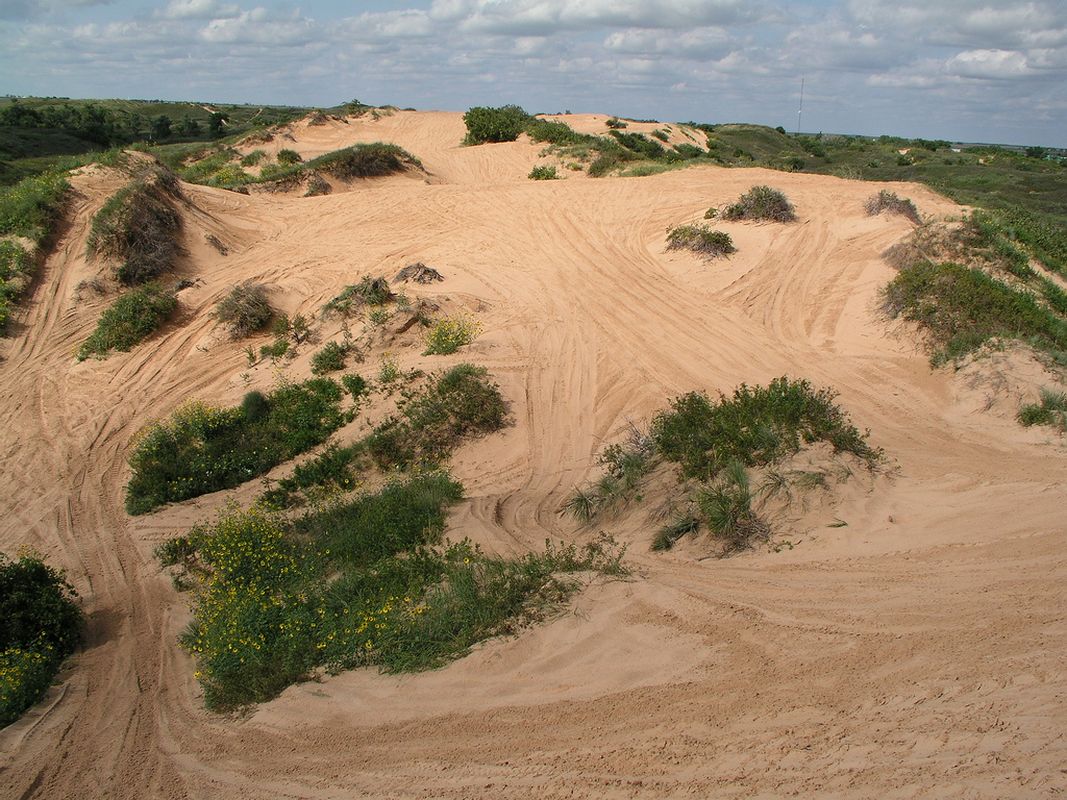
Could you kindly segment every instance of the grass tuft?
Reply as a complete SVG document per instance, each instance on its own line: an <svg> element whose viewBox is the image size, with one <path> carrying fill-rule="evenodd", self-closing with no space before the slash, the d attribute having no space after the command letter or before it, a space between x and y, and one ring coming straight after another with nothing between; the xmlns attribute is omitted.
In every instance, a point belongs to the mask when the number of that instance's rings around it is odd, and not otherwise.
<svg viewBox="0 0 1067 800"><path fill-rule="evenodd" d="M243 338L264 328L272 318L273 312L266 295L266 287L250 280L232 287L229 293L219 300L213 313L216 320L227 327L233 339Z"/></svg>
<svg viewBox="0 0 1067 800"><path fill-rule="evenodd" d="M796 221L795 209L782 192L764 185L753 187L741 196L737 202L726 207L721 213L721 218L730 221L745 220L787 222Z"/></svg>
<svg viewBox="0 0 1067 800"><path fill-rule="evenodd" d="M94 331L80 347L77 357L80 362L93 354L104 358L113 350L127 352L161 327L177 308L177 301L174 293L163 289L160 285L153 283L132 289L121 296L103 313Z"/></svg>
<svg viewBox="0 0 1067 800"><path fill-rule="evenodd" d="M882 190L867 199L864 206L866 213L870 216L878 215L884 211L903 216L917 224L921 222L919 211L910 199L902 198L889 190Z"/></svg>
<svg viewBox="0 0 1067 800"><path fill-rule="evenodd" d="M1020 423L1027 427L1035 425L1043 425L1055 427L1062 431L1067 432L1067 392L1053 390L1046 388L1042 388L1040 394L1040 403L1028 404L1021 407L1017 417Z"/></svg>
<svg viewBox="0 0 1067 800"><path fill-rule="evenodd" d="M737 251L729 234L725 232L714 230L703 225L681 225L669 229L667 236L667 250L686 249L704 256L709 259L727 256Z"/></svg>

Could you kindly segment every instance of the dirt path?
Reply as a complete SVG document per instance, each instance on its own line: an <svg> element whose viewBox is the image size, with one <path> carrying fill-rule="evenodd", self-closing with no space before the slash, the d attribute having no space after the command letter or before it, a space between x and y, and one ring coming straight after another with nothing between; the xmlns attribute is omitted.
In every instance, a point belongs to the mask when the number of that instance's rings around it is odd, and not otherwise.
<svg viewBox="0 0 1067 800"><path fill-rule="evenodd" d="M861 202L881 185L757 170L692 169L639 179L526 181L541 148L527 143L463 149L459 114L401 114L310 129L279 145L325 151L353 141L394 140L424 160L431 181L396 177L320 198L252 197L192 186L187 271L203 281L182 293L182 320L143 348L102 362L76 363L71 356L106 300L75 300L77 282L95 272L83 255L89 221L110 190L97 176L78 179L72 218L0 362L0 446L5 466L0 551L30 545L69 571L90 616L88 640L45 703L0 733L0 795L14 798L691 797L1048 797L1067 792L1067 655L1064 446L1001 417L969 412L951 372L932 373L911 339L894 336L876 311L877 289L892 275L878 254L909 229L902 220L864 217ZM434 265L448 280L409 294L439 293L477 306L486 333L465 354L438 361L400 352L401 362L436 366L466 358L489 366L512 404L515 427L461 450L454 466L470 497L452 518L450 533L508 553L539 546L546 537L589 538L556 512L568 491L595 472L593 454L629 421L644 422L678 392L722 390L787 374L838 387L846 409L898 463L897 475L877 478L872 492L848 485L835 512L848 527L802 527L794 547L721 561L647 552L655 527L641 510L602 525L630 545L636 579L592 586L563 617L514 639L493 642L444 670L397 678L362 670L295 687L241 719L204 712L189 660L175 643L189 613L150 555L156 544L211 514L224 495L205 497L131 521L122 511L126 451L138 428L191 396L227 403L271 379L270 367L247 370L240 345L220 339L207 313L233 282L254 277L269 284L276 306L310 314L341 287L365 274L390 274L414 259ZM712 265L663 249L666 226L695 219L759 182L783 189L799 209L800 222L790 226L725 224L740 252ZM920 187L899 186L926 214L952 213L952 205ZM232 247L224 258L200 241L210 228Z"/></svg>

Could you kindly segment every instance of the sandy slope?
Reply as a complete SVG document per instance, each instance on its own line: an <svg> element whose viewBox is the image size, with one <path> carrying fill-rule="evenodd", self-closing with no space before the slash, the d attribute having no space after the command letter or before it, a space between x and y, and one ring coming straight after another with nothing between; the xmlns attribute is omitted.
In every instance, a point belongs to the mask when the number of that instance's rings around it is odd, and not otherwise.
<svg viewBox="0 0 1067 800"><path fill-rule="evenodd" d="M181 294L182 317L162 335L127 355L77 365L70 356L107 300L77 296L76 283L97 270L82 257L88 222L115 182L99 175L79 178L72 218L0 362L0 447L5 465L0 550L31 545L68 570L90 614L88 640L45 703L0 733L0 795L14 798L691 797L1046 797L1067 791L1065 479L1064 445L976 407L974 387L947 372L932 373L910 337L890 329L873 308L877 290L891 275L878 253L908 232L903 220L864 217L861 203L876 187L827 177L704 167L638 179L525 181L540 148L528 143L462 149L459 114L405 114L296 132L290 145L310 155L358 140L394 140L424 160L432 180L393 178L318 198L251 196L188 186L186 273L201 281ZM647 549L655 527L641 510L603 525L630 544L635 580L593 585L563 617L513 639L493 642L444 670L399 678L362 671L298 686L239 720L204 712L188 657L175 645L189 612L150 557L156 543L209 515L225 495L209 496L131 521L121 511L126 451L137 428L192 395L231 403L247 390L242 346L222 339L206 314L232 282L254 276L270 285L278 307L308 313L363 273L389 273L416 258L438 267L448 280L409 293L443 295L478 312L487 332L465 354L436 362L402 351L403 363L449 363L462 357L489 365L511 403L515 427L463 449L454 463L470 497L453 515L449 531L509 553L538 545L546 537L587 538L555 510L572 487L594 473L593 455L630 420L644 421L670 397L695 388L715 391L788 373L836 386L847 409L899 463L898 474L845 485L835 508L816 508L782 533L797 546L720 561L698 559L699 547L655 557ZM794 226L725 224L740 249L732 260L710 264L664 250L664 230L763 181L786 190L800 211ZM952 213L952 206L921 187L900 186L928 214ZM231 247L225 258L203 242L209 231ZM270 385L271 369L251 370L249 386ZM835 515L849 527L826 528Z"/></svg>

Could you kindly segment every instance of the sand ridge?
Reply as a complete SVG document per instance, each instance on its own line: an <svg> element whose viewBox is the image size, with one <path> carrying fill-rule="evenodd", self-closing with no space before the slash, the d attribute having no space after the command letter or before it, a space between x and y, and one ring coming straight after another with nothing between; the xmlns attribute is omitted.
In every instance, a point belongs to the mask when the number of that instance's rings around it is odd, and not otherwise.
<svg viewBox="0 0 1067 800"><path fill-rule="evenodd" d="M71 356L108 300L80 294L76 284L101 268L83 257L89 221L117 184L96 174L76 178L70 220L1 353L0 400L5 477L0 550L29 544L69 572L89 615L88 639L43 705L0 733L0 786L5 797L453 797L1045 797L1067 790L1067 709L1064 518L1067 460L1062 441L978 408L968 384L948 370L933 373L914 339L889 325L877 310L878 289L893 275L879 254L910 231L904 219L864 216L862 201L882 187L910 196L925 214L950 215L959 209L921 186L872 184L820 176L702 166L645 178L532 182L525 177L542 148L526 141L465 149L461 114L399 111L391 116L293 129L291 146L307 157L358 141L394 141L420 158L430 175L354 183L346 192L312 198L240 194L187 184L185 275L198 281L180 294L181 317L157 337L126 355L77 364ZM122 512L126 452L137 429L191 396L226 403L275 379L269 366L246 369L241 344L226 340L208 317L212 305L236 280L260 279L282 311L312 314L341 287L367 274L389 274L417 259L445 273L445 283L407 290L474 307L486 333L466 352L434 361L412 349L397 354L403 365L434 367L468 359L489 367L511 404L514 427L462 448L453 463L469 497L450 517L449 536L469 536L497 552L522 552L549 537L580 541L595 535L556 513L571 488L596 474L594 454L632 421L642 423L682 391L719 391L788 374L838 388L844 406L899 467L869 490L846 490L832 512L847 528L809 517L795 533L796 547L722 560L647 552L655 528L641 508L600 524L630 546L634 580L594 583L563 616L514 638L494 641L443 670L397 678L360 670L298 686L239 718L204 711L189 658L175 643L189 611L151 557L154 546L212 514L227 494L210 495L131 520ZM709 264L663 247L666 227L693 220L759 182L782 188L798 208L799 222L788 226L720 223L740 249L734 257ZM226 257L203 243L208 232L228 245ZM235 493L250 500L257 484Z"/></svg>

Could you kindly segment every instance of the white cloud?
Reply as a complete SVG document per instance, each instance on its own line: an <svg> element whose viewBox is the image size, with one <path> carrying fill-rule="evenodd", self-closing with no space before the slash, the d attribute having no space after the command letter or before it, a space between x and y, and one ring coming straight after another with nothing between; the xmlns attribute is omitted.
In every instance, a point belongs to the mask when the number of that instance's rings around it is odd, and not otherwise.
<svg viewBox="0 0 1067 800"><path fill-rule="evenodd" d="M222 4L215 0L170 0L165 9L161 12L161 16L168 19L213 19L232 18L241 14L238 6L231 4Z"/></svg>
<svg viewBox="0 0 1067 800"><path fill-rule="evenodd" d="M1013 51L980 49L961 52L949 59L945 65L947 73L963 77L996 80L1016 79L1026 77L1032 74L1024 54Z"/></svg>

